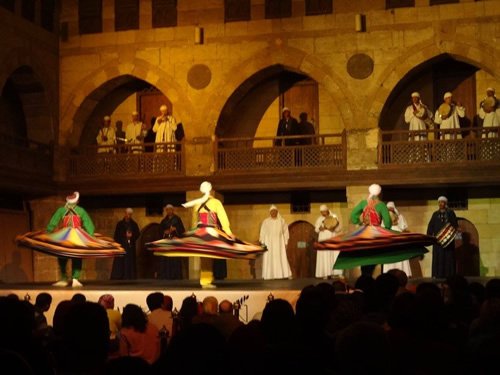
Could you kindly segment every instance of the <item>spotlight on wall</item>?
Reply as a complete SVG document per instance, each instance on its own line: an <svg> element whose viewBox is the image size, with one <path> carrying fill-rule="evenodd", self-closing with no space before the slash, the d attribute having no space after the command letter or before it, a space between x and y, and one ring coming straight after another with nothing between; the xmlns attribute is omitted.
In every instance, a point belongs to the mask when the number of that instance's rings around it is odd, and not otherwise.
<svg viewBox="0 0 500 375"><path fill-rule="evenodd" d="M194 38L195 44L203 44L204 42L204 31L202 27L197 26L195 27L195 31Z"/></svg>
<svg viewBox="0 0 500 375"><path fill-rule="evenodd" d="M362 32L366 31L366 19L365 15L361 14L356 14L355 17L355 31L358 32Z"/></svg>

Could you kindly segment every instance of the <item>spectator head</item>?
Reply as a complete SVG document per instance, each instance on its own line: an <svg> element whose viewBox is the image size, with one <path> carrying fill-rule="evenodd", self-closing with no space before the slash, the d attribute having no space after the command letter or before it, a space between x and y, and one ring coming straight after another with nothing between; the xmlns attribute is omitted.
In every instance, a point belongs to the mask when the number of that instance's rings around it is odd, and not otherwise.
<svg viewBox="0 0 500 375"><path fill-rule="evenodd" d="M114 309L114 297L110 294L105 294L101 296L100 295L98 302L101 305L106 309Z"/></svg>
<svg viewBox="0 0 500 375"><path fill-rule="evenodd" d="M203 313L205 314L212 315L216 315L218 312L218 301L216 297L212 296L208 296L204 298L203 303Z"/></svg>
<svg viewBox="0 0 500 375"><path fill-rule="evenodd" d="M490 279L486 284L485 286L486 290L486 299L495 298L500 298L500 279L498 278L493 278L495 279Z"/></svg>
<svg viewBox="0 0 500 375"><path fill-rule="evenodd" d="M52 301L52 297L49 293L43 292L39 294L38 294L36 298L35 305L38 308L43 311L48 311L51 305Z"/></svg>
<svg viewBox="0 0 500 375"><path fill-rule="evenodd" d="M147 319L146 315L139 305L132 304L127 304L124 308L122 314L122 327L127 328L132 328L139 332L145 332L147 323Z"/></svg>
<svg viewBox="0 0 500 375"><path fill-rule="evenodd" d="M147 296L146 301L149 311L153 311L162 307L164 299L164 297L163 293L159 292L154 292L152 293L151 293Z"/></svg>
<svg viewBox="0 0 500 375"><path fill-rule="evenodd" d="M71 299L72 302L77 303L81 303L86 302L86 298L84 294L80 293L75 293Z"/></svg>
<svg viewBox="0 0 500 375"><path fill-rule="evenodd" d="M224 314L233 314L233 305L229 300L225 299L219 303L219 313Z"/></svg>
<svg viewBox="0 0 500 375"><path fill-rule="evenodd" d="M163 299L163 303L162 308L167 311L172 311L173 309L173 301L172 297L168 295L164 295Z"/></svg>
<svg viewBox="0 0 500 375"><path fill-rule="evenodd" d="M406 288L408 281L408 277L406 273L402 270L394 268L387 271L386 273L390 274L394 276L398 279L399 287L402 288Z"/></svg>

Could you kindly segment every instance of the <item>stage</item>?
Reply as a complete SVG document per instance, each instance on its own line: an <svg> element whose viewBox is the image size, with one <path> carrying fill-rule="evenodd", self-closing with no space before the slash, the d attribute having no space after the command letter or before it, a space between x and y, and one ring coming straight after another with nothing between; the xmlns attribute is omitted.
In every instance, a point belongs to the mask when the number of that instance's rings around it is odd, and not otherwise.
<svg viewBox="0 0 500 375"><path fill-rule="evenodd" d="M5 296L14 292L20 298L29 298L30 302L34 303L37 295L42 292L47 292L52 295L53 301L50 309L46 314L49 324L52 324L53 315L58 303L63 300L70 300L75 293L81 293L85 295L88 301L96 302L102 294L112 294L115 299L115 307L121 311L126 304L131 303L137 304L147 311L146 297L149 293L159 291L172 297L175 309L180 310L184 298L194 294L199 302L207 296L215 296L219 302L225 299L234 302L238 300L243 301L239 319L246 323L262 312L269 298L280 298L288 300L294 306L304 286L333 281L313 278L306 279L280 280L224 280L215 282L216 289L202 289L199 285L198 280L166 280L150 279L119 281L82 281L83 287L79 288L63 287L55 287L48 283L22 283L16 284L0 283L0 295ZM429 281L440 284L445 280L427 278L409 278L409 287L414 287L419 283ZM479 282L484 284L491 278L481 277L468 277L469 282Z"/></svg>

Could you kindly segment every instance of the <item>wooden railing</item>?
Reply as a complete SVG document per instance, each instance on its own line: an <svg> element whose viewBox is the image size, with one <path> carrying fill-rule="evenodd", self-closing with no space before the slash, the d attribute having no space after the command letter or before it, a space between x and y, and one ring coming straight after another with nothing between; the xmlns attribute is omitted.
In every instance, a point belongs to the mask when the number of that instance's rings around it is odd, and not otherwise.
<svg viewBox="0 0 500 375"><path fill-rule="evenodd" d="M251 171L267 170L312 169L324 168L333 169L342 169L346 167L346 136L344 132L337 134L328 134L309 136L270 137L248 138L220 138L215 140L214 149L216 164L216 173L246 172Z"/></svg>
<svg viewBox="0 0 500 375"><path fill-rule="evenodd" d="M182 141L173 143L151 143L124 145L96 146L88 146L79 150L79 154L70 155L69 175L72 177L117 177L122 176L127 177L134 176L157 175L180 175L184 174L184 149Z"/></svg>
<svg viewBox="0 0 500 375"><path fill-rule="evenodd" d="M8 168L12 168L24 173L34 174L48 177L52 175L53 149L51 145L44 144L26 139L0 133L0 166Z"/></svg>
<svg viewBox="0 0 500 375"><path fill-rule="evenodd" d="M429 165L429 163L455 163L460 162L481 163L500 163L500 148L499 127L490 127L486 128L469 128L442 130L436 129L420 131L381 131L379 137L379 167L415 164Z"/></svg>

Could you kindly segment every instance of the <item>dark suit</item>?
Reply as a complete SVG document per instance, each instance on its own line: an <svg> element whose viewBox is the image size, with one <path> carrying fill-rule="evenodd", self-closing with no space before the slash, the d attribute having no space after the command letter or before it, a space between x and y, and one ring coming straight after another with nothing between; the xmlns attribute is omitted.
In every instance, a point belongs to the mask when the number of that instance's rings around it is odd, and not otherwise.
<svg viewBox="0 0 500 375"><path fill-rule="evenodd" d="M298 127L298 123L296 119L292 117L286 119L283 117L279 122L276 137L285 136L290 136L297 135ZM295 140L284 139L284 145L286 146L295 144ZM275 146L281 146L283 140L278 138L275 142Z"/></svg>
<svg viewBox="0 0 500 375"><path fill-rule="evenodd" d="M132 219L121 219L116 226L114 236L114 240L120 244L126 250L126 255L114 258L111 275L111 279L136 279L136 242L140 234L139 228L136 222ZM132 234L131 238L127 238L127 233L128 229Z"/></svg>

